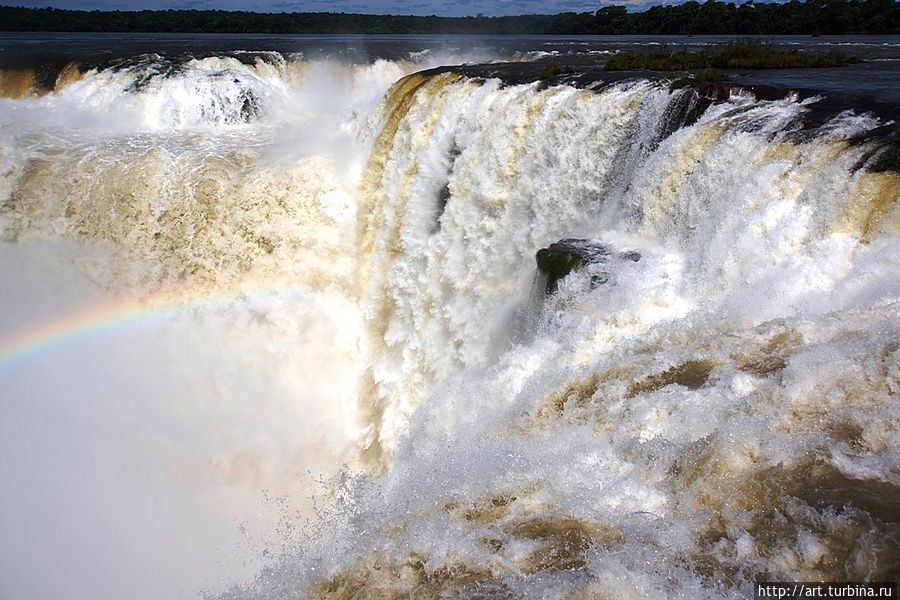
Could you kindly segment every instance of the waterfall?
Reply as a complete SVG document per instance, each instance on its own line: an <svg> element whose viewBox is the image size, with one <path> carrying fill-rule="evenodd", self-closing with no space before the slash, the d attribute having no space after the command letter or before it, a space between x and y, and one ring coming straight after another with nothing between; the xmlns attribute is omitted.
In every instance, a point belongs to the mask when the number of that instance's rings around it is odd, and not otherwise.
<svg viewBox="0 0 900 600"><path fill-rule="evenodd" d="M703 598L747 597L755 580L886 580L897 577L900 351L900 208L900 177L884 160L894 148L879 141L884 120L863 110L823 110L824 97L789 94L763 99L741 86L671 88L668 82L634 78L576 86L506 82L455 68L421 70L447 62L446 56L350 65L271 53L167 59L154 54L106 65L74 64L60 72L52 89L33 94L34 74L3 73L0 106L0 273L54 267L52 280L73 277L102 298L135 295L134 313L167 308L166 326L200 349L178 356L190 383L145 400L178 422L187 411L192 432L218 422L203 447L174 441L174 454L192 456L181 476L302 493L288 483L297 469L339 474L301 544L236 593L241 597ZM551 280L537 268L536 252L554 248L571 259ZM46 289L26 283L19 303L4 297L10 315ZM239 426L218 419L237 405L248 409ZM275 372L275 382L232 374ZM226 348L227 362L213 367L218 346ZM102 448L113 454L124 442L118 438Z"/></svg>

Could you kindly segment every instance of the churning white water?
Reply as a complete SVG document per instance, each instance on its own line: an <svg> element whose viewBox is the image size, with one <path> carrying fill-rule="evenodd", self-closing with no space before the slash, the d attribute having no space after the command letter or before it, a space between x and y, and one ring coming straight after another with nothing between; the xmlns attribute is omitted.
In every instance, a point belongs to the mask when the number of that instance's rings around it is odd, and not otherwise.
<svg viewBox="0 0 900 600"><path fill-rule="evenodd" d="M0 595L11 598L196 596L200 587L235 598L357 597L650 598L744 597L754 580L884 580L898 577L900 293L900 176L878 166L883 148L857 139L883 124L874 115L845 110L812 125L805 118L822 98L759 100L740 89L704 110L694 88L671 91L667 83L635 79L583 89L472 78L464 70L409 73L468 57L417 56L415 60L352 65L271 54L252 58L212 57L172 63L155 56L73 75L46 96L0 99L0 333L2 404ZM551 285L536 269L535 252L570 237L602 254Z"/></svg>

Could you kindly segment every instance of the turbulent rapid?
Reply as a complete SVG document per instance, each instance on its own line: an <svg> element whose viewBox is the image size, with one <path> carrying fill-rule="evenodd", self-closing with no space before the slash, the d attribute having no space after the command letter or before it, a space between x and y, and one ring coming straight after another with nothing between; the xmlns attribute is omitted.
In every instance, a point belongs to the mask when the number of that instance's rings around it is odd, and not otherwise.
<svg viewBox="0 0 900 600"><path fill-rule="evenodd" d="M21 83L0 102L0 269L0 356L2 459L1 525L15 534L0 544L0 596L14 598L87 590L92 597L173 597L203 587L211 598L745 598L756 581L896 581L900 562L900 327L900 184L891 122L873 111L835 104L827 96L724 84L675 86L637 75L611 80L562 77L503 77L537 55L481 56L456 50L358 62L260 51L175 59L153 54L60 70L51 91ZM141 574L141 553L124 550L109 581L100 576L106 550L143 544L175 563ZM23 548L44 548L74 579L55 589ZM71 503L45 496L83 471L92 473ZM116 526L146 519L159 525L151 543L145 531L115 536ZM535 260L561 248L571 262L555 275ZM63 459L70 436L92 450ZM37 501L51 512L44 528L30 506ZM495 61L491 77L465 63ZM106 549L81 552L85 534ZM181 564L199 556L212 562L193 569ZM81 518L94 530L75 532L70 522ZM137 488L152 507L133 505ZM22 430L43 439L25 444ZM119 466L97 467L112 455Z"/></svg>

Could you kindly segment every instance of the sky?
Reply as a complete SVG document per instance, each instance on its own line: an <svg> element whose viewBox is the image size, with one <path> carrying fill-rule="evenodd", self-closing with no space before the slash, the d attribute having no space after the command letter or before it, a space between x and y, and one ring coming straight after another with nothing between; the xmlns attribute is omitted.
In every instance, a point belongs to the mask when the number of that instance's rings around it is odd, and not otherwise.
<svg viewBox="0 0 900 600"><path fill-rule="evenodd" d="M528 14L553 14L563 12L593 12L605 5L615 4L642 7L649 4L659 4L664 2L643 0L415 0L407 1L395 0L185 0L0 0L0 4L31 7L47 7L89 10L195 9L246 10L264 12L345 12L375 14L401 14L455 16L475 15L479 13L489 16Z"/></svg>

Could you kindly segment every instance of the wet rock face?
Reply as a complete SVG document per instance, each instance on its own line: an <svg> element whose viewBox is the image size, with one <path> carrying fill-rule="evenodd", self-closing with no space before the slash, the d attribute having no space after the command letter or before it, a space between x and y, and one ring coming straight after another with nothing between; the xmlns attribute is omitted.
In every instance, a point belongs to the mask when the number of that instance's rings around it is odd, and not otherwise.
<svg viewBox="0 0 900 600"><path fill-rule="evenodd" d="M570 273L587 265L599 264L604 265L623 260L638 261L642 256L636 251L617 252L609 245L599 241L586 239L564 239L536 252L536 260L539 271L547 277L546 288L547 296L557 291L559 281ZM592 274L591 281L592 286L607 283L609 271L601 267Z"/></svg>

